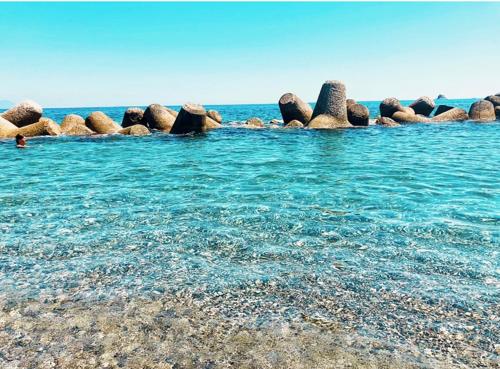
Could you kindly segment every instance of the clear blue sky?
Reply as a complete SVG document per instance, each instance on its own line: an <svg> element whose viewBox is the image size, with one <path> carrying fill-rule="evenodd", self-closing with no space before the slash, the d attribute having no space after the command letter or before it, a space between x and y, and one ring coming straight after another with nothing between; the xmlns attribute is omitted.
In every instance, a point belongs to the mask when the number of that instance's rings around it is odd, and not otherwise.
<svg viewBox="0 0 500 369"><path fill-rule="evenodd" d="M256 103L275 102L285 92L295 92L305 100L315 101L322 83L328 79L340 79L346 83L349 97L361 100L381 99L390 96L407 99L443 93L450 97L476 97L500 92L500 3L0 3L0 98L15 101L31 98L46 106L88 106L143 105L151 103L178 104L188 101L203 103Z"/></svg>

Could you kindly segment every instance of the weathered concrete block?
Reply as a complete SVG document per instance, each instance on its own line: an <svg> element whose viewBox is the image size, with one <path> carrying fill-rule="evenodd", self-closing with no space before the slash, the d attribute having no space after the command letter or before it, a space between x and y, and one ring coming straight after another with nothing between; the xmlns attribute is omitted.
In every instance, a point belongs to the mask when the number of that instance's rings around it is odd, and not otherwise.
<svg viewBox="0 0 500 369"><path fill-rule="evenodd" d="M1 114L2 117L12 123L18 127L22 127L34 123L38 122L42 116L43 110L41 106L35 102L27 100L16 105L10 109L5 112Z"/></svg>
<svg viewBox="0 0 500 369"><path fill-rule="evenodd" d="M495 114L495 110L494 105L490 101L484 100L480 100L473 103L470 108L469 113L469 118L472 120L485 122L492 121L496 119Z"/></svg>
<svg viewBox="0 0 500 369"><path fill-rule="evenodd" d="M297 120L293 120L286 124L285 128L303 128L304 126L305 125L301 122Z"/></svg>
<svg viewBox="0 0 500 369"><path fill-rule="evenodd" d="M378 117L375 122L375 124L380 125L382 125L388 127L396 127L401 125L395 121L391 118L387 117Z"/></svg>
<svg viewBox="0 0 500 369"><path fill-rule="evenodd" d="M0 138L10 138L15 136L17 130L19 128L7 120L0 116Z"/></svg>
<svg viewBox="0 0 500 369"><path fill-rule="evenodd" d="M347 109L348 113L348 119L350 123L354 126L369 126L369 111L367 107L361 104L354 104L348 105Z"/></svg>
<svg viewBox="0 0 500 369"><path fill-rule="evenodd" d="M454 107L447 105L439 105L436 110L434 115L437 116L441 114L454 108Z"/></svg>
<svg viewBox="0 0 500 369"><path fill-rule="evenodd" d="M172 110L158 104L153 104L148 106L144 113L143 118L142 124L151 129L156 129L161 130L169 133L176 119L176 117L169 111Z"/></svg>
<svg viewBox="0 0 500 369"><path fill-rule="evenodd" d="M414 101L409 107L413 109L415 113L415 114L419 114L423 115L427 117L431 114L435 107L435 104L432 98L425 96L423 96Z"/></svg>
<svg viewBox="0 0 500 369"><path fill-rule="evenodd" d="M169 133L176 134L200 133L207 130L206 123L206 111L202 105L194 104L184 104L176 118L172 127Z"/></svg>
<svg viewBox="0 0 500 369"><path fill-rule="evenodd" d="M310 105L301 100L299 97L292 93L285 93L279 100L279 107L282 115L283 121L286 124L293 120L297 120L305 124L309 122L313 113L313 111Z"/></svg>
<svg viewBox="0 0 500 369"><path fill-rule="evenodd" d="M438 122L459 121L463 121L468 119L468 115L466 111L462 109L458 108L452 108L450 109L445 111L438 115L434 116L431 120L433 122Z"/></svg>
<svg viewBox="0 0 500 369"><path fill-rule="evenodd" d="M62 122L60 127L62 132L65 133L70 130L74 127L77 126L85 126L85 119L79 115L74 114L70 114L65 116Z"/></svg>
<svg viewBox="0 0 500 369"><path fill-rule="evenodd" d="M19 128L16 132L16 134L20 134L26 137L45 136L57 136L61 134L60 126L56 123L50 119L46 118L41 118L38 122Z"/></svg>
<svg viewBox="0 0 500 369"><path fill-rule="evenodd" d="M500 96L498 95L491 95L487 97L486 96L485 100L491 102L494 106L495 107L500 106Z"/></svg>
<svg viewBox="0 0 500 369"><path fill-rule="evenodd" d="M119 124L115 122L108 116L102 112L98 111L92 113L86 118L85 123L88 128L99 134L111 134L116 133L122 128Z"/></svg>
<svg viewBox="0 0 500 369"><path fill-rule="evenodd" d="M347 108L349 108L350 105L353 105L357 103L354 99L348 99L347 98L346 103Z"/></svg>
<svg viewBox="0 0 500 369"><path fill-rule="evenodd" d="M66 129L62 131L62 135L63 134L67 136L90 136L95 134L97 133L93 131L85 125L75 124L72 126L66 127Z"/></svg>
<svg viewBox="0 0 500 369"><path fill-rule="evenodd" d="M220 124L222 123L222 117L220 113L218 111L214 110L208 110L207 113L207 117L208 117Z"/></svg>
<svg viewBox="0 0 500 369"><path fill-rule="evenodd" d="M252 117L245 122L245 125L250 128L263 128L264 126L264 124L262 120L256 117Z"/></svg>
<svg viewBox="0 0 500 369"><path fill-rule="evenodd" d="M143 123L144 110L139 108L128 108L125 112L122 121L122 127L125 128L135 125L139 124L143 125L144 121Z"/></svg>
<svg viewBox="0 0 500 369"><path fill-rule="evenodd" d="M213 119L211 118L207 115L206 118L205 126L206 130L208 130L222 128L222 125Z"/></svg>
<svg viewBox="0 0 500 369"><path fill-rule="evenodd" d="M399 111L403 111L403 107L399 100L396 98L392 97L384 99L380 104L379 107L381 117L387 117L391 118L394 113Z"/></svg>
<svg viewBox="0 0 500 369"><path fill-rule="evenodd" d="M143 125L141 124L134 124L136 125L129 126L120 130L118 133L125 135L140 136L149 135L150 133L149 129Z"/></svg>
<svg viewBox="0 0 500 369"><path fill-rule="evenodd" d="M425 116L413 114L410 114L406 112L401 111L397 111L392 115L392 119L399 123L411 123L426 122L430 122L431 120Z"/></svg>
<svg viewBox="0 0 500 369"><path fill-rule="evenodd" d="M346 93L345 85L340 81L326 81L322 86L316 105L313 111L312 118L308 125L308 128L317 129L322 129L345 128L352 127L348 120L347 114Z"/></svg>

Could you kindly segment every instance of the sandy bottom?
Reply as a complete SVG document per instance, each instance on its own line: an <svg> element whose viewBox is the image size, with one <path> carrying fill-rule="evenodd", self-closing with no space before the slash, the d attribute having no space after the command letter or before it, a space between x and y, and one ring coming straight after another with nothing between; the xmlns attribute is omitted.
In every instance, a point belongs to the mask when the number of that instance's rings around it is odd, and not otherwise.
<svg viewBox="0 0 500 369"><path fill-rule="evenodd" d="M179 293L175 296L148 298L116 298L102 302L73 301L65 295L52 300L19 302L3 301L0 312L0 367L5 368L210 368L437 368L498 367L498 362L487 358L478 359L467 364L454 359L452 355L434 355L415 345L394 345L363 337L356 332L346 330L337 322L304 314L288 319L281 317L263 319L257 314L244 314L239 296L217 296L207 299L198 299L188 294ZM227 314L228 308L233 314Z"/></svg>

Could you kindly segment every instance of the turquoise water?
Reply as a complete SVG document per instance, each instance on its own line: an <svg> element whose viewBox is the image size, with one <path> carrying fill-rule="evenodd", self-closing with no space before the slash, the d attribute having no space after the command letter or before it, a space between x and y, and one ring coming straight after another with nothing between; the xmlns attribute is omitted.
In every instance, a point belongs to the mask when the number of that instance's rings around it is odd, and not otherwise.
<svg viewBox="0 0 500 369"><path fill-rule="evenodd" d="M418 327L462 330L468 324L466 311L479 315L473 328L479 339L474 346L493 356L493 342L500 340L498 328L500 279L499 251L500 221L499 170L500 144L500 123L483 123L415 124L394 128L373 127L329 132L302 130L246 130L230 126L195 137L174 137L159 133L146 137L32 138L29 149L18 151L10 140L0 141L1 168L0 197L0 299L20 300L67 294L76 300L104 300L116 295L147 296L185 290L209 296L220 291L245 291L245 297L257 305L266 300L287 308L283 311L259 311L263 318L273 314L284 320L304 313L350 323L362 334L398 342L410 339ZM280 117L276 105L217 106L226 123L257 116L267 120ZM409 300L457 313L437 320L407 308ZM87 114L97 109L46 109L44 114L60 122L67 113ZM350 314L345 316L322 305L323 299L334 299L337 306ZM100 108L119 122L125 108ZM459 101L455 104L467 107L470 101ZM379 104L370 103L373 116ZM258 293L272 286L274 293Z"/></svg>

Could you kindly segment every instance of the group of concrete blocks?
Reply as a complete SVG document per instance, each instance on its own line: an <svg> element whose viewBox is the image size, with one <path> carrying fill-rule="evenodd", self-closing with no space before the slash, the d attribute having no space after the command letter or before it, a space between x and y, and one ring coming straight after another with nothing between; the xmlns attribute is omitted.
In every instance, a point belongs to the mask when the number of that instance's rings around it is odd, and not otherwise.
<svg viewBox="0 0 500 369"><path fill-rule="evenodd" d="M101 134L117 134L141 136L150 134L150 130L154 129L173 134L179 134L198 133L221 127L222 117L217 111L213 110L206 111L203 106L195 104L184 104L179 112L157 104L151 104L145 111L139 108L129 108L124 114L121 126L104 113L99 111L93 112L85 118L75 114L66 115L60 126L49 118L42 117L43 110L40 105L32 101L24 101L0 115L0 138L12 138L19 134L26 137L67 135L68 136L87 136Z"/></svg>
<svg viewBox="0 0 500 369"><path fill-rule="evenodd" d="M368 126L370 122L369 111L367 107L351 99L347 99L345 85L339 81L326 81L321 88L314 110L297 96L291 93L284 94L279 101L280 110L286 127L304 127L314 129L325 129L346 128L360 126ZM489 122L500 118L500 94L495 94L487 97L472 104L468 113L463 109L446 105L439 105L431 118L432 113L436 107L434 100L428 97L420 97L407 107L403 106L397 98L385 98L379 105L380 115L374 123L386 126L397 126L403 123L433 123L470 120L480 122Z"/></svg>
<svg viewBox="0 0 500 369"><path fill-rule="evenodd" d="M28 137L50 135L86 136L100 134L147 135L152 129L174 134L182 134L199 133L222 127L222 117L216 110L206 110L201 104L184 104L179 112L158 104L149 105L146 109L132 108L126 109L121 126L101 111L92 112L86 119L78 115L72 114L66 116L60 126L50 119L42 117L43 109L39 104L31 101L24 101L0 115L0 138L14 137L18 134ZM293 93L285 93L278 101L285 128L333 129L368 126L371 122L368 107L346 98L346 88L342 82L333 80L323 83L314 109ZM399 100L393 97L384 99L379 105L380 115L374 123L386 126L397 126L403 123L433 123L470 120L481 122L488 122L500 118L500 94L495 94L473 103L468 112L463 109L446 105L437 106L430 97L420 97L408 106L403 106ZM243 126L247 128L264 128L264 123L258 118L249 118ZM279 128L279 124L271 124L271 128Z"/></svg>

